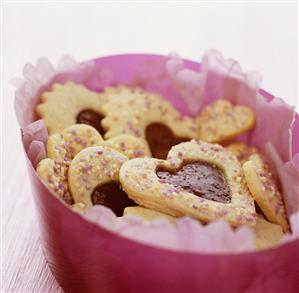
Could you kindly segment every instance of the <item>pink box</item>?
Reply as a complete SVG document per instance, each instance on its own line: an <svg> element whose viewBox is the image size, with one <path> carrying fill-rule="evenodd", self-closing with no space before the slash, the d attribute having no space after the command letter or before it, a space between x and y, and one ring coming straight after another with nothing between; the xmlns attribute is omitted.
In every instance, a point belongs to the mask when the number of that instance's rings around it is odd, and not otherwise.
<svg viewBox="0 0 299 293"><path fill-rule="evenodd" d="M55 198L43 184L37 175L29 158L26 157L34 198L38 213L44 254L55 277L63 289L68 292L217 292L299 292L298 271L299 257L299 238L275 248L257 252L228 254L216 254L181 252L174 251L143 244L123 237L84 219L83 217L67 208L64 204ZM108 68L114 73L114 83L126 83L131 82L141 64L153 64L166 61L164 56L135 54L137 55L121 55L96 59L96 63L99 67ZM187 111L176 94L161 92L168 98L172 99L175 106L183 112ZM198 71L200 64L185 60L185 67ZM273 98L270 94L264 91L259 91L269 101ZM299 120L297 114L293 131L299 128ZM299 152L298 143L295 142L295 153ZM91 89L99 90L96 85L90 85ZM64 76L57 79L63 80ZM32 122L36 118L32 116Z"/></svg>

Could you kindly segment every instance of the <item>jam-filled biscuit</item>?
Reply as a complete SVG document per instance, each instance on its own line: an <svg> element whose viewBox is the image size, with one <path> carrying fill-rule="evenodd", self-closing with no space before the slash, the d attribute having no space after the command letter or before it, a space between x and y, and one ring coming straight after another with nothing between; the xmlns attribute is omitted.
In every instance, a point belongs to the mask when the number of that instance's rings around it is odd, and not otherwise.
<svg viewBox="0 0 299 293"><path fill-rule="evenodd" d="M278 224L273 224L264 219L263 215L258 215L256 227L255 226L256 247L259 249L263 249L272 247L276 245L281 240L283 236L283 232L281 226L277 225Z"/></svg>
<svg viewBox="0 0 299 293"><path fill-rule="evenodd" d="M288 232L289 227L285 209L281 192L279 191L277 183L268 165L264 161L260 155L255 154L250 157L248 161L243 164L243 168L248 187L254 199L257 203L268 220L272 223L277 224L281 226L284 232Z"/></svg>
<svg viewBox="0 0 299 293"><path fill-rule="evenodd" d="M203 110L199 115L197 119L198 133L198 139L211 143L219 143L227 141L253 128L255 121L255 115L252 109L248 107L244 106L233 106L230 101L219 99L214 102L203 109Z"/></svg>
<svg viewBox="0 0 299 293"><path fill-rule="evenodd" d="M105 132L101 125L101 119L103 118L102 105L106 102L105 97L101 96L101 97L96 93L89 90L81 85L70 82L63 85L59 84L54 84L51 91L42 93L42 103L38 105L36 109L38 114L44 121L50 134L60 132L68 126L78 123L88 124L93 126L103 135Z"/></svg>
<svg viewBox="0 0 299 293"><path fill-rule="evenodd" d="M85 210L96 204L101 204L109 207L119 216L121 216L125 207L137 205L133 201L128 198L126 194L121 188L119 181L119 171L122 164L128 160L128 158L116 150L103 146L96 146L84 149L73 159L69 167L68 178L69 185L75 204L81 203L81 211Z"/></svg>
<svg viewBox="0 0 299 293"><path fill-rule="evenodd" d="M153 157L165 159L170 148L175 145L183 141L187 141L196 137L196 129L194 120L189 117L182 117L173 107L170 102L163 99L160 95L143 91L137 88L130 88L122 86L114 88L107 88L102 95L106 98L107 102L103 107L105 117L102 121L102 125L106 129L105 138L110 138L122 134L130 134L143 140L148 147L148 151L151 151Z"/></svg>
<svg viewBox="0 0 299 293"><path fill-rule="evenodd" d="M165 219L172 223L175 223L177 219L178 218L173 217L168 215L154 210L139 206L134 206L130 207L126 207L124 210L124 215L128 215L140 217L141 218L146 222L154 220Z"/></svg>
<svg viewBox="0 0 299 293"><path fill-rule="evenodd" d="M238 142L234 142L225 147L230 151L237 157L241 164L245 163L249 158L252 155L258 153L258 150L254 147L248 145L244 143Z"/></svg>
<svg viewBox="0 0 299 293"><path fill-rule="evenodd" d="M256 215L254 202L248 190L240 163L235 156L220 145L206 143L193 140L194 141L179 144L172 148L168 155L167 160L160 160L152 158L141 158L128 161L122 165L120 172L120 181L123 188L131 199L140 205L176 217L187 215L204 222L209 222L215 220L226 220L234 226L246 225L253 226L256 224Z"/></svg>

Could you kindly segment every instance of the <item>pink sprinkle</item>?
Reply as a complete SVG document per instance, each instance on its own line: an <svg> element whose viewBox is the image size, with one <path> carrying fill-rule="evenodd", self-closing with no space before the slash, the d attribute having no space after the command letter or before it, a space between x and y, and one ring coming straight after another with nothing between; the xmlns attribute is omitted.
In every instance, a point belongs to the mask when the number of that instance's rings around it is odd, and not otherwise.
<svg viewBox="0 0 299 293"><path fill-rule="evenodd" d="M142 157L144 153L142 152L144 151L138 150L134 150L134 156L137 157Z"/></svg>
<svg viewBox="0 0 299 293"><path fill-rule="evenodd" d="M121 148L124 152L126 148L125 146L125 143L121 142L120 145Z"/></svg>
<svg viewBox="0 0 299 293"><path fill-rule="evenodd" d="M222 216L224 216L228 214L228 211L224 209L225 210L221 210L217 212L217 215Z"/></svg>
<svg viewBox="0 0 299 293"><path fill-rule="evenodd" d="M146 101L145 103L145 107L146 109L150 109L151 107L151 102L150 101Z"/></svg>
<svg viewBox="0 0 299 293"><path fill-rule="evenodd" d="M92 170L92 166L90 165L86 165L88 166L82 167L82 169L81 169L83 173L86 173Z"/></svg>
<svg viewBox="0 0 299 293"><path fill-rule="evenodd" d="M239 223L242 219L242 216L240 215L239 214L236 218L236 219Z"/></svg>

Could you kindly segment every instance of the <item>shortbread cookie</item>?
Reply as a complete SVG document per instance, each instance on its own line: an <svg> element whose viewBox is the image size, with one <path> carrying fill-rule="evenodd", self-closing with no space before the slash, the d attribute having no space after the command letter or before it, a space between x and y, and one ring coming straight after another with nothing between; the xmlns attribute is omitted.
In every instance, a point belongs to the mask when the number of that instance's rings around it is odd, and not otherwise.
<svg viewBox="0 0 299 293"><path fill-rule="evenodd" d="M63 162L69 161L72 159L68 151L68 148L66 143L61 133L54 133L48 137L47 146L46 144L47 153L47 157L56 161Z"/></svg>
<svg viewBox="0 0 299 293"><path fill-rule="evenodd" d="M103 135L105 132L101 125L101 120L103 117L102 106L106 101L104 96L100 96L96 93L89 90L83 86L70 82L63 85L59 84L54 84L51 91L42 93L42 103L37 106L37 113L44 121L50 134L60 132L67 127L76 123L88 124L94 127Z"/></svg>
<svg viewBox="0 0 299 293"><path fill-rule="evenodd" d="M85 210L89 208L94 204L101 204L110 208L119 216L121 216L125 207L137 205L133 201L128 198L126 194L121 188L119 181L119 171L122 164L128 160L127 157L115 150L108 147L100 146L90 147L83 150L73 159L69 167L68 178L69 185L75 204L81 203L82 210Z"/></svg>
<svg viewBox="0 0 299 293"><path fill-rule="evenodd" d="M237 157L241 164L245 163L249 158L252 155L258 153L258 150L254 147L249 146L246 144L239 142L235 142L230 144L226 147L229 151L230 151Z"/></svg>
<svg viewBox="0 0 299 293"><path fill-rule="evenodd" d="M165 219L172 223L175 223L177 219L178 218L173 217L157 211L139 206L135 206L133 207L126 207L124 210L124 215L128 215L135 216L142 218L145 222L162 219Z"/></svg>
<svg viewBox="0 0 299 293"><path fill-rule="evenodd" d="M131 135L126 134L122 135L116 136L108 140L104 141L104 145L108 147L110 147L120 152L126 156L130 159L141 157L147 157L151 156L146 146L143 142L143 141Z"/></svg>
<svg viewBox="0 0 299 293"><path fill-rule="evenodd" d="M120 172L120 181L123 188L131 199L140 205L176 217L187 215L204 222L209 222L215 220L225 220L234 226L246 225L253 226L256 224L256 215L254 202L248 190L240 163L235 156L220 145L206 143L194 140L190 142L182 143L172 148L168 155L167 160L161 160L150 158L143 158L131 160L122 165Z"/></svg>
<svg viewBox="0 0 299 293"><path fill-rule="evenodd" d="M256 244L257 249L264 249L272 247L278 244L278 242L282 239L283 235L282 227L276 224L273 224L264 219L263 215L258 215L257 222L257 224L255 228Z"/></svg>
<svg viewBox="0 0 299 293"><path fill-rule="evenodd" d="M68 184L68 180L67 176L68 166L66 163L59 161L55 161L51 159L46 158L39 163L37 167L37 174L45 184L52 192L54 195L69 204L73 203L72 197L69 190Z"/></svg>
<svg viewBox="0 0 299 293"><path fill-rule="evenodd" d="M59 134L54 134L49 136L47 144L47 151L48 157L56 160L59 159L59 160L67 156L70 160L74 158L81 150L87 147L99 145L103 144L104 141L102 137L95 128L89 125L83 124L75 124L66 128Z"/></svg>
<svg viewBox="0 0 299 293"><path fill-rule="evenodd" d="M255 121L255 115L252 109L248 107L244 106L233 106L229 101L220 99L204 108L197 118L198 134L198 139L211 143L221 143L229 140L253 128Z"/></svg>
<svg viewBox="0 0 299 293"><path fill-rule="evenodd" d="M130 134L143 140L146 144L153 157L165 159L170 148L175 145L183 141L187 141L197 136L194 120L189 117L182 117L173 107L170 102L162 98L160 95L143 91L137 88L130 88L122 86L114 88L107 88L102 94L108 102L103 106L103 111L106 117L102 121L102 126L106 129L105 138L108 139L121 134Z"/></svg>
<svg viewBox="0 0 299 293"><path fill-rule="evenodd" d="M104 141L102 137L97 130L93 127L89 125L83 124L75 124L64 129L61 133L66 144L70 155L73 159L82 149L92 146L100 145L105 142Z"/></svg>
<svg viewBox="0 0 299 293"><path fill-rule="evenodd" d="M255 154L250 157L248 161L243 164L243 168L248 187L254 199L257 203L268 220L272 223L277 224L281 226L284 232L288 232L289 228L286 212L283 201L282 195L279 190L277 184L269 166L264 162L260 155Z"/></svg>

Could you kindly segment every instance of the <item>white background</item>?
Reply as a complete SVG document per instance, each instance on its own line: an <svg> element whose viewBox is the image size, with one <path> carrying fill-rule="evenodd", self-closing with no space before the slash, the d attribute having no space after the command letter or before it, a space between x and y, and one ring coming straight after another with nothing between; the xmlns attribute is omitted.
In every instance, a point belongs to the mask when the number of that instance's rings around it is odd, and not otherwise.
<svg viewBox="0 0 299 293"><path fill-rule="evenodd" d="M13 109L14 89L7 83L12 77L21 76L24 63L36 61L38 57L46 56L56 64L60 56L69 52L79 61L110 54L133 52L143 52L167 54L171 51L176 51L183 57L200 61L203 52L210 48L217 48L227 57L232 57L240 62L244 70L256 70L261 72L264 78L262 86L273 94L284 99L290 104L295 105L297 97L297 14L296 4L284 3L228 3L214 4L126 3L103 4L57 3L23 4L4 3L3 12L3 52L2 56L3 66L2 92L3 146L4 170L3 174L4 190L4 253L8 254L5 271L15 283L14 291L23 291L23 281L34 285L49 291L48 284L39 284L42 279L35 281L35 276L43 276L44 272L37 272L34 276L31 269L26 270L24 266L31 261L36 265L42 258L40 251L27 255L23 253L26 247L32 248L32 243L37 241L37 233L36 220L20 142L19 131ZM39 267L43 270L43 263Z"/></svg>

